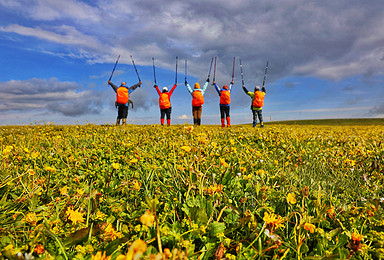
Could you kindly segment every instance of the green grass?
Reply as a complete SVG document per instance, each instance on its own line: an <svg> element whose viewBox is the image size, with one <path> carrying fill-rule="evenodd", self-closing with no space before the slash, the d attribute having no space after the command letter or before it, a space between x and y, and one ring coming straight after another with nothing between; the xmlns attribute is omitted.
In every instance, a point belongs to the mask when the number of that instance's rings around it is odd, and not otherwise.
<svg viewBox="0 0 384 260"><path fill-rule="evenodd" d="M356 119L328 119L306 120L297 120L281 121L267 122L264 124L269 125L318 125L335 126L339 126L346 125L344 126L369 125L384 125L384 118L360 118Z"/></svg>

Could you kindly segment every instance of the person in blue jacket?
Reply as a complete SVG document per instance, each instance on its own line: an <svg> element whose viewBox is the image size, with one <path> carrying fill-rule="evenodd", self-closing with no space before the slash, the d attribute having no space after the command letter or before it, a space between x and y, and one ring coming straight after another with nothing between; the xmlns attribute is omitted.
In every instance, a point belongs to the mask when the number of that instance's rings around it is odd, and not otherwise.
<svg viewBox="0 0 384 260"><path fill-rule="evenodd" d="M133 103L129 101L129 94L131 94L138 86L139 88L142 83L143 82L140 82L130 87L127 87L126 82L122 82L120 86L118 87L110 81L108 81L108 84L112 87L116 94L116 99L115 106L118 107L118 114L117 118L116 125L120 125L120 120L122 120L122 124L125 125L127 120L128 112L128 107L129 103Z"/></svg>
<svg viewBox="0 0 384 260"><path fill-rule="evenodd" d="M225 118L227 121L227 126L229 127L231 126L230 119L230 106L231 100L230 96L232 87L234 83L232 80L229 86L225 85L224 85L221 90L217 85L215 81L213 81L213 85L214 85L217 92L220 97L220 104L221 124L222 127L225 127Z"/></svg>

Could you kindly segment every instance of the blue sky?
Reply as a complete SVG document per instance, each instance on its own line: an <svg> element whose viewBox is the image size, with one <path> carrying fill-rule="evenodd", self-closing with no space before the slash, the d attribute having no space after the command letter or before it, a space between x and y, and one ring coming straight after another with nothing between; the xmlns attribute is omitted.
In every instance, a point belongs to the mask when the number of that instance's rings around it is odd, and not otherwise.
<svg viewBox="0 0 384 260"><path fill-rule="evenodd" d="M384 17L382 0L362 1L358 0L320 1L297 0L283 1L266 0L210 1L169 1L161 0L137 1L115 0L90 1L70 0L0 0L0 125L53 123L58 124L82 124L87 123L102 124L115 122L117 112L114 106L115 95L107 82L117 57L121 57L112 80L116 84L126 81L131 86L138 81L130 59L132 54L144 85L131 94L135 107L129 111L128 123L139 124L158 124L159 120L158 96L153 87L152 57L155 58L157 82L160 87L172 87L175 79L175 57L179 56L178 85L171 99L173 109L171 121L175 124L191 123L191 97L184 85L184 61L188 59L188 81L191 85L197 82L204 83L207 77L211 58L217 56L216 82L221 86L231 81L232 61L236 56L235 83L232 94L231 115L233 124L251 123L250 99L241 89L239 58L243 64L245 85L250 90L262 83L266 61L270 61L266 86L267 93L263 112L265 121L291 120L300 119L384 117ZM209 86L205 99L202 118L202 124L219 124L219 98L213 87Z"/></svg>

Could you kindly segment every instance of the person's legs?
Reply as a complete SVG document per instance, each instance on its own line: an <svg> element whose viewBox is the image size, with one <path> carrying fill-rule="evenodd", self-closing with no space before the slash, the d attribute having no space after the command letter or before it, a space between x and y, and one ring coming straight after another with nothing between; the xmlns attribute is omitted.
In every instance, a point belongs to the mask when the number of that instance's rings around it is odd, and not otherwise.
<svg viewBox="0 0 384 260"><path fill-rule="evenodd" d="M225 113L227 122L227 126L229 127L231 126L230 119L230 106L226 106L228 107L225 107Z"/></svg>
<svg viewBox="0 0 384 260"><path fill-rule="evenodd" d="M116 125L120 125L120 121L123 117L123 106L118 106L118 114L117 118Z"/></svg>
<svg viewBox="0 0 384 260"><path fill-rule="evenodd" d="M167 124L168 125L170 125L171 121L171 115L172 107L170 107L166 110Z"/></svg>
<svg viewBox="0 0 384 260"><path fill-rule="evenodd" d="M256 127L257 123L257 118L258 114L257 116L257 110L253 110L252 108L253 118L253 127Z"/></svg>
<svg viewBox="0 0 384 260"><path fill-rule="evenodd" d="M258 110L258 116L260 123L260 127L264 127L263 123L262 110Z"/></svg>
<svg viewBox="0 0 384 260"><path fill-rule="evenodd" d="M197 108L197 124L200 125L201 125L201 118L202 110L202 106L201 106Z"/></svg>
<svg viewBox="0 0 384 260"><path fill-rule="evenodd" d="M121 106L122 110L122 124L125 125L126 125L128 113L128 106Z"/></svg>
<svg viewBox="0 0 384 260"><path fill-rule="evenodd" d="M161 115L160 122L161 120L161 125L164 125L164 118L166 113L166 109L160 109Z"/></svg>
<svg viewBox="0 0 384 260"><path fill-rule="evenodd" d="M227 107L223 106L220 106L220 110L221 122L221 126L224 127L225 127L225 108Z"/></svg>
<svg viewBox="0 0 384 260"><path fill-rule="evenodd" d="M197 108L199 107L192 106L192 111L193 117L194 125L197 125L197 114L198 116Z"/></svg>

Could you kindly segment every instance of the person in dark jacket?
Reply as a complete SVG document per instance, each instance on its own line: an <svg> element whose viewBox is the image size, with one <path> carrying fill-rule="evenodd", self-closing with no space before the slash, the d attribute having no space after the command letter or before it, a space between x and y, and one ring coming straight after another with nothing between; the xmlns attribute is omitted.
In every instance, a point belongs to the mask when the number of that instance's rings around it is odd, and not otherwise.
<svg viewBox="0 0 384 260"><path fill-rule="evenodd" d="M214 85L216 90L220 97L220 104L221 126L225 128L225 118L227 122L227 126L229 127L231 126L230 119L230 105L231 101L230 96L231 90L234 83L233 80L230 84L229 87L226 85L224 85L221 90L217 85L215 81L213 81L213 85Z"/></svg>
<svg viewBox="0 0 384 260"><path fill-rule="evenodd" d="M117 118L116 125L120 125L120 121L122 120L122 125L126 125L127 118L128 114L129 96L136 88L141 86L142 82L140 82L130 87L127 87L126 82L122 82L120 86L118 87L110 81L108 81L108 84L112 87L116 94L116 100L115 104L118 109L118 114Z"/></svg>
<svg viewBox="0 0 384 260"><path fill-rule="evenodd" d="M262 113L262 108L264 104L264 97L266 92L264 86L260 89L259 85L255 87L254 92L249 92L246 88L244 84L242 87L245 93L251 97L252 101L251 109L253 114L253 127L256 127L257 123L257 118L259 118L260 123L260 127L264 127Z"/></svg>

